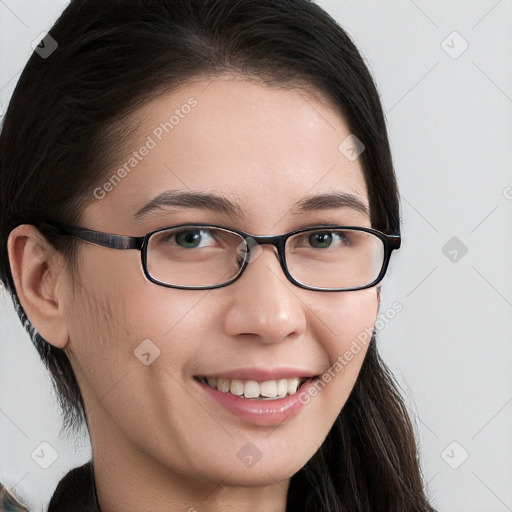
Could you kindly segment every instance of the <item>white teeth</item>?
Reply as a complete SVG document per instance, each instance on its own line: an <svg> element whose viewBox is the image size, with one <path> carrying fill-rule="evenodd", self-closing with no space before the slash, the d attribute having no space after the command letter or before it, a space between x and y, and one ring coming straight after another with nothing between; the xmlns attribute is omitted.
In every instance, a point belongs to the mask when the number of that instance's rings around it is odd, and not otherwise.
<svg viewBox="0 0 512 512"><path fill-rule="evenodd" d="M285 396L287 393L288 387L288 383L287 379L282 378L284 379L280 379L277 383L277 395L280 396Z"/></svg>
<svg viewBox="0 0 512 512"><path fill-rule="evenodd" d="M260 386L257 381L249 380L245 382L244 389L244 394L245 398L255 398L259 396L260 394Z"/></svg>
<svg viewBox="0 0 512 512"><path fill-rule="evenodd" d="M235 395L240 396L244 393L244 385L241 380L236 379L232 379L230 383L230 392Z"/></svg>
<svg viewBox="0 0 512 512"><path fill-rule="evenodd" d="M288 380L288 384L287 391L289 395L294 394L297 390L299 386L299 379L297 378L293 378L295 379L290 379Z"/></svg>
<svg viewBox="0 0 512 512"><path fill-rule="evenodd" d="M220 391L225 392L229 392L230 390L230 380L228 379L219 378L218 380L217 378L217 389Z"/></svg>
<svg viewBox="0 0 512 512"><path fill-rule="evenodd" d="M270 380L272 381L267 381L263 382L260 386L260 392L263 397L275 397L278 395L277 390L277 382L274 380Z"/></svg>
<svg viewBox="0 0 512 512"><path fill-rule="evenodd" d="M220 378L203 378L202 381L210 387L226 393L229 392L234 395L239 396L243 396L248 399L273 400L283 398L287 395L294 395L299 387L306 379L294 378L288 379L284 378L276 380L271 380L260 382L253 380L230 379Z"/></svg>

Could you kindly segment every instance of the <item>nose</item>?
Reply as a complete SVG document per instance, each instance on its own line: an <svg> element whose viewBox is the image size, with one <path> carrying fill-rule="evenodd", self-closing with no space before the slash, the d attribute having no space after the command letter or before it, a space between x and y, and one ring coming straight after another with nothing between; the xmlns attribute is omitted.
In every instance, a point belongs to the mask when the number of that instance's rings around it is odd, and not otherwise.
<svg viewBox="0 0 512 512"><path fill-rule="evenodd" d="M231 298L225 320L225 331L229 336L250 335L265 343L277 343L287 338L300 336L306 329L306 323L305 306L298 296L301 291L286 279L277 257L277 251L274 247L267 245L260 245L262 250L258 257L251 261L240 278L226 288Z"/></svg>

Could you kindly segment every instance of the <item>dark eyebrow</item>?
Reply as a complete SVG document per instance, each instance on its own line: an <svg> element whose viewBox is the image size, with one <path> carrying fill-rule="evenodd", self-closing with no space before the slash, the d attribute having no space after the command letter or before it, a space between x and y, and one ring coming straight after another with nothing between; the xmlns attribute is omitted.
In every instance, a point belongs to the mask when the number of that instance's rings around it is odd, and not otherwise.
<svg viewBox="0 0 512 512"><path fill-rule="evenodd" d="M211 193L195 191L191 192L185 191L177 191L171 190L160 194L154 198L136 212L135 217L137 220L152 211L160 209L167 206L175 206L189 208L203 209L225 214L231 217L241 217L243 214L241 207L236 203L222 196Z"/></svg>
<svg viewBox="0 0 512 512"><path fill-rule="evenodd" d="M293 212L296 213L300 213L318 210L341 208L343 207L353 209L369 216L369 207L356 196L351 194L339 192L331 192L304 198L295 205Z"/></svg>
<svg viewBox="0 0 512 512"><path fill-rule="evenodd" d="M198 191L177 191L171 190L160 194L154 198L136 212L135 218L139 219L148 213L162 208L168 206L174 206L209 210L215 212L225 214L234 218L238 218L243 217L243 211L239 204L217 194ZM351 208L364 214L369 215L369 209L357 196L350 194L339 192L331 192L304 198L295 204L292 213L298 214L312 211L339 208Z"/></svg>

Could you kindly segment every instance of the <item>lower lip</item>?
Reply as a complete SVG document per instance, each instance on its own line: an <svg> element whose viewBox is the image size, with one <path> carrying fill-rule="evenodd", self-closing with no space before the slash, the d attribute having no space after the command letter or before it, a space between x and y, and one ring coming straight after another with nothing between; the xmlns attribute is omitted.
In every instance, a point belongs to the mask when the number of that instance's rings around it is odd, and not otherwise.
<svg viewBox="0 0 512 512"><path fill-rule="evenodd" d="M298 399L303 393L307 393L309 386L314 384L314 378L310 378L302 384L295 394L287 396L283 398L274 400L266 400L248 399L242 396L236 396L227 392L222 392L212 388L202 382L196 381L205 392L228 411L246 422L262 426L268 426L277 425L293 419L300 413L301 409L305 404Z"/></svg>

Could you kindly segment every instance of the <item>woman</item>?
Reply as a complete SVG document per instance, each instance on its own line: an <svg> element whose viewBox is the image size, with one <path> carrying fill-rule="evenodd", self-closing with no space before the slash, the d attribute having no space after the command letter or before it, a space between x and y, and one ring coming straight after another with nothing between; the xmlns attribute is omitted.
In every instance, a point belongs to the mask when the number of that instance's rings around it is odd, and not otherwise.
<svg viewBox="0 0 512 512"><path fill-rule="evenodd" d="M320 8L308 0L176 0L108 2L73 0L42 45L56 49L46 58L33 54L11 100L1 136L1 276L55 383L69 430L86 420L93 450L92 462L67 474L54 493L49 510L155 511L433 511L423 491L413 432L406 409L377 350L374 329L379 303L379 287L392 251L400 246L398 197L383 114L376 89L359 53L343 30Z"/></svg>

